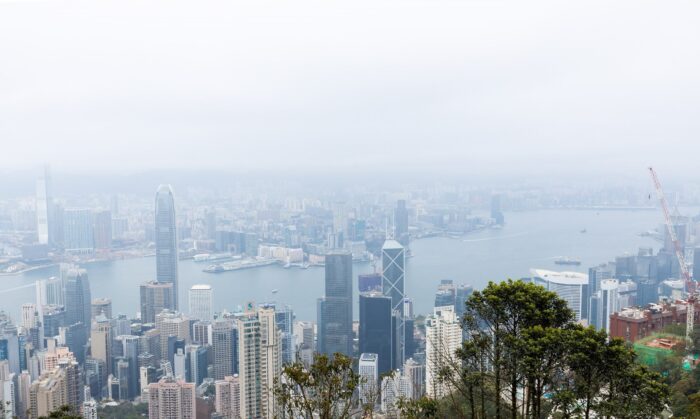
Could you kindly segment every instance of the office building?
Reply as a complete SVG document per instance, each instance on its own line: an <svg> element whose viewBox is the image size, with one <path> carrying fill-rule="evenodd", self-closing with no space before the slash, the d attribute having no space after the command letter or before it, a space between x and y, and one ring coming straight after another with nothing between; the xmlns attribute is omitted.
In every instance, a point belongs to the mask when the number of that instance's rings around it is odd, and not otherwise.
<svg viewBox="0 0 700 419"><path fill-rule="evenodd" d="M352 323L353 319L352 310L352 254L338 252L325 255L325 297L319 300L318 313L318 352L328 354L341 353L351 357L353 353L353 336Z"/></svg>
<svg viewBox="0 0 700 419"><path fill-rule="evenodd" d="M202 345L211 345L213 340L212 333L212 322L208 321L198 321L192 324L192 342Z"/></svg>
<svg viewBox="0 0 700 419"><path fill-rule="evenodd" d="M381 388L381 399L380 410L385 413L394 412L397 408L397 402L402 399L410 399L413 393L412 384L411 380L406 376L401 374L399 370L396 370L394 375L386 376L382 379Z"/></svg>
<svg viewBox="0 0 700 419"><path fill-rule="evenodd" d="M696 247L694 248L693 257L693 280L697 282L700 282L700 247Z"/></svg>
<svg viewBox="0 0 700 419"><path fill-rule="evenodd" d="M165 310L156 315L156 328L160 334L160 341L161 351L160 358L163 360L173 362L174 353L174 340L181 339L186 342L190 342L190 322L185 316L180 313L169 310ZM169 342L170 337L174 339L172 342Z"/></svg>
<svg viewBox="0 0 700 419"><path fill-rule="evenodd" d="M38 243L43 244L53 244L50 240L51 229L52 227L52 209L53 201L51 187L51 181L48 167L45 167L44 176L36 181L36 195L37 239Z"/></svg>
<svg viewBox="0 0 700 419"><path fill-rule="evenodd" d="M21 308L21 325L25 330L29 330L36 327L39 318L37 310L36 304L30 303L24 303Z"/></svg>
<svg viewBox="0 0 700 419"><path fill-rule="evenodd" d="M112 319L112 304L111 299L107 298L97 298L93 300L91 306L91 317L94 321L94 319L101 315L108 319Z"/></svg>
<svg viewBox="0 0 700 419"><path fill-rule="evenodd" d="M396 317L396 343L393 347L394 355L393 365L403 365L405 357L405 341L406 333L404 311L404 300L406 296L404 288L405 280L405 249L400 243L394 240L386 240L383 246L381 254L382 262L382 286L383 294L391 299L392 309L392 313L399 313Z"/></svg>
<svg viewBox="0 0 700 419"><path fill-rule="evenodd" d="M501 198L501 194L494 194L491 198L491 217L493 220L494 224L499 225L504 225L504 216L502 211Z"/></svg>
<svg viewBox="0 0 700 419"><path fill-rule="evenodd" d="M566 301L568 306L575 314L577 321L588 316L587 309L587 301L589 282L589 278L586 274L575 272L557 272L539 269L532 269L531 273L535 284L545 287L547 290L555 292L559 297Z"/></svg>
<svg viewBox="0 0 700 419"><path fill-rule="evenodd" d="M62 266L61 270L61 274L64 290L64 297L66 317L66 325L72 325L80 322L87 331L89 329L91 321L91 297L90 286L86 269L80 269L75 266Z"/></svg>
<svg viewBox="0 0 700 419"><path fill-rule="evenodd" d="M57 305L49 304L42 307L43 315L42 314L43 334L46 337L53 337L59 335L59 328L64 326L66 323L66 313L64 307L61 305Z"/></svg>
<svg viewBox="0 0 700 419"><path fill-rule="evenodd" d="M240 405L241 399L239 379L238 375L224 377L224 379L215 381L215 410L217 414L221 415L221 418L228 419L240 419Z"/></svg>
<svg viewBox="0 0 700 419"><path fill-rule="evenodd" d="M391 299L379 293L360 294L359 301L360 320L359 323L359 353L373 353L377 355L378 359L378 374L382 375L391 371L394 367L393 339L395 332L392 327L392 320Z"/></svg>
<svg viewBox="0 0 700 419"><path fill-rule="evenodd" d="M196 419L196 389L194 383L187 383L182 380L177 380L171 377L164 377L159 382L148 384L148 389L149 419Z"/></svg>
<svg viewBox="0 0 700 419"><path fill-rule="evenodd" d="M379 393L378 382L379 375L378 370L378 355L373 353L361 353L358 366L358 374L360 379L359 392L360 403L364 405L374 405L377 401L377 397Z"/></svg>
<svg viewBox="0 0 700 419"><path fill-rule="evenodd" d="M189 291L189 304L190 318L203 321L209 321L213 318L212 305L212 287L209 285L203 284L199 284L191 287Z"/></svg>
<svg viewBox="0 0 700 419"><path fill-rule="evenodd" d="M461 346L462 338L460 323L456 316L453 305L444 307L436 307L433 314L427 317L425 325L426 329L426 394L432 398L439 399L450 393L452 387L438 378L441 368L448 366L453 366L458 362L455 353Z"/></svg>
<svg viewBox="0 0 700 419"><path fill-rule="evenodd" d="M169 300L171 306L166 308L177 310L179 306L178 293L178 240L176 224L176 216L173 192L169 185L160 185L157 191L155 201L155 222L156 268L156 280L160 283L172 283L172 296Z"/></svg>
<svg viewBox="0 0 700 419"><path fill-rule="evenodd" d="M400 243L404 246L408 246L409 242L409 232L408 211L406 207L406 200L398 200L396 206L394 213L394 238Z"/></svg>
<svg viewBox="0 0 700 419"><path fill-rule="evenodd" d="M423 395L423 390L425 381L424 374L424 367L412 358L408 358L404 364L403 375L409 379L411 383L412 393L410 398L415 400L420 399Z"/></svg>
<svg viewBox="0 0 700 419"><path fill-rule="evenodd" d="M81 209L75 208L73 209L65 209L63 217L64 239L64 247L67 252L78 254L91 254L94 250L94 218L91 209Z"/></svg>
<svg viewBox="0 0 700 419"><path fill-rule="evenodd" d="M198 386L208 377L208 370L209 346L195 345L188 345L185 347L186 359L186 378L187 382L191 382Z"/></svg>
<svg viewBox="0 0 700 419"><path fill-rule="evenodd" d="M77 361L82 364L85 360L85 353L88 340L88 330L81 322L59 328L59 333L60 339L64 344L74 355Z"/></svg>
<svg viewBox="0 0 700 419"><path fill-rule="evenodd" d="M112 220L110 211L101 210L93 214L94 224L94 245L95 249L104 251L111 249L112 235Z"/></svg>
<svg viewBox="0 0 700 419"><path fill-rule="evenodd" d="M215 320L211 325L213 360L213 374L212 378L216 380L223 380L225 376L230 376L238 372L238 351L237 331L234 326L234 322L229 319L221 318Z"/></svg>
<svg viewBox="0 0 700 419"><path fill-rule="evenodd" d="M372 273L370 274L362 274L358 275L358 289L360 293L376 291L382 291L382 277L380 273Z"/></svg>
<svg viewBox="0 0 700 419"><path fill-rule="evenodd" d="M103 362L106 367L105 377L112 372L112 325L109 320L103 317L98 317L93 325L92 330L90 333L90 347L92 358Z"/></svg>
<svg viewBox="0 0 700 419"><path fill-rule="evenodd" d="M173 306L172 300L173 296L172 288L175 285L171 282L164 282L150 281L140 285L140 296L141 318L142 323L154 323L157 315L164 310L169 309Z"/></svg>
<svg viewBox="0 0 700 419"><path fill-rule="evenodd" d="M606 331L610 331L610 316L614 313L620 310L619 292L618 294L619 286L619 282L615 279L607 279L602 281L601 282L601 288L600 293L601 297L599 309L600 328Z"/></svg>

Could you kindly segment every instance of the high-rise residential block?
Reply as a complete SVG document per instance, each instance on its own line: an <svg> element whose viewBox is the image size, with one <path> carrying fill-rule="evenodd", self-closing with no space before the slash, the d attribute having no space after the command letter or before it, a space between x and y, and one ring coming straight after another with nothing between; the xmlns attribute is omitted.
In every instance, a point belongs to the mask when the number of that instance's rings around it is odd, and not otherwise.
<svg viewBox="0 0 700 419"><path fill-rule="evenodd" d="M238 375L224 377L224 379L215 381L215 410L222 418L229 419L240 419L240 405L241 399L239 379Z"/></svg>
<svg viewBox="0 0 700 419"><path fill-rule="evenodd" d="M195 385L181 380L176 380L171 377L164 377L159 382L148 384L149 419L196 419L196 400Z"/></svg>
<svg viewBox="0 0 700 419"><path fill-rule="evenodd" d="M444 397L451 391L450 386L439 378L440 370L446 367L454 367L458 362L455 352L461 347L462 337L460 323L454 311L454 306L434 307L434 313L426 318L426 390L427 396L437 399Z"/></svg>

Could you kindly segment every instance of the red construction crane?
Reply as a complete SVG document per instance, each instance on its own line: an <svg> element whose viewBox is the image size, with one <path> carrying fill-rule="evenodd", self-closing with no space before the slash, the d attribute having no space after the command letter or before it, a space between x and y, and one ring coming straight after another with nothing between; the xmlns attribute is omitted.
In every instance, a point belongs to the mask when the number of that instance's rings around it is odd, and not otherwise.
<svg viewBox="0 0 700 419"><path fill-rule="evenodd" d="M649 171L653 181L659 201L661 205L664 215L666 228L675 250L676 256L678 260L682 278L685 282L686 288L688 295L686 317L686 338L688 347L692 346L692 342L691 338L694 327L694 313L695 303L697 299L696 288L696 284L693 280L685 260L684 250L676 234L672 221L666 198L657 175L653 168L649 166Z"/></svg>

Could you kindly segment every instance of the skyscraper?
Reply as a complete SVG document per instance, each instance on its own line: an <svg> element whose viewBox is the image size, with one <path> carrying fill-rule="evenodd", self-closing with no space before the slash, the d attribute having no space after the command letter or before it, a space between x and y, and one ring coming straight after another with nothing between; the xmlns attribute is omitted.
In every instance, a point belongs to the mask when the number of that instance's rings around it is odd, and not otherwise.
<svg viewBox="0 0 700 419"><path fill-rule="evenodd" d="M378 370L378 355L374 353L361 353L358 366L358 374L360 378L359 393L360 402L363 404L368 404L375 405L379 391L378 379L379 375Z"/></svg>
<svg viewBox="0 0 700 419"><path fill-rule="evenodd" d="M214 320L211 326L213 358L213 378L216 380L222 380L226 377L238 372L237 366L238 358L237 354L238 348L237 333L232 320L223 318Z"/></svg>
<svg viewBox="0 0 700 419"><path fill-rule="evenodd" d="M107 250L111 248L112 234L112 219L110 211L101 210L95 213L94 216L94 248L101 250Z"/></svg>
<svg viewBox="0 0 700 419"><path fill-rule="evenodd" d="M215 411L225 419L236 419L240 418L240 388L238 375L226 376L223 380L217 380L215 383Z"/></svg>
<svg viewBox="0 0 700 419"><path fill-rule="evenodd" d="M279 334L276 324L274 310L267 308L259 308L256 312L250 304L246 313L236 318L238 333L240 399L240 414L241 418L254 417L273 418L276 414L274 399L274 381L281 374L281 353L279 343Z"/></svg>
<svg viewBox="0 0 700 419"><path fill-rule="evenodd" d="M575 313L577 321L582 319L584 315L588 315L587 311L587 301L589 282L589 278L587 274L575 272L557 272L539 269L532 269L531 272L535 284L543 286L548 290L555 292L558 296L566 301L570 309Z"/></svg>
<svg viewBox="0 0 700 419"><path fill-rule="evenodd" d="M353 352L352 307L352 254L344 252L338 252L325 255L325 297L319 300L318 315L319 336L318 341L318 352L328 354L341 353L351 357Z"/></svg>
<svg viewBox="0 0 700 419"><path fill-rule="evenodd" d="M76 208L64 210L63 220L64 238L64 247L67 252L79 254L91 254L94 250L94 218L91 209Z"/></svg>
<svg viewBox="0 0 700 419"><path fill-rule="evenodd" d="M396 344L394 348L394 365L402 365L405 359L405 339L406 333L405 326L404 307L403 307L405 295L404 287L405 275L405 249L400 243L394 240L386 240L382 248L382 286L383 294L391 299L392 311L397 313L396 335Z"/></svg>
<svg viewBox="0 0 700 419"><path fill-rule="evenodd" d="M394 212L394 235L395 239L403 245L408 247L409 240L408 217L408 211L406 207L406 200L398 200Z"/></svg>
<svg viewBox="0 0 700 419"><path fill-rule="evenodd" d="M36 205L37 227L37 241L41 244L52 244L50 239L52 224L51 226L52 216L52 208L53 200L51 192L51 184L49 171L48 167L45 167L44 176L36 181Z"/></svg>
<svg viewBox="0 0 700 419"><path fill-rule="evenodd" d="M97 298L93 300L91 306L91 316L93 319L100 315L102 315L108 319L112 319L112 304L111 299L107 298Z"/></svg>
<svg viewBox="0 0 700 419"><path fill-rule="evenodd" d="M366 293L359 296L359 314L360 318L359 327L359 353L373 353L377 355L378 359L378 363L377 368L380 375L390 372L393 368L394 351L392 350L393 336L395 332L392 328L392 316L391 299L379 293Z"/></svg>
<svg viewBox="0 0 700 419"><path fill-rule="evenodd" d="M274 309L276 323L280 336L280 348L282 355L282 362L286 364L291 363L295 360L294 353L295 353L294 334L294 313L291 307L287 305L274 303L269 303L265 304L261 304L260 307Z"/></svg>
<svg viewBox="0 0 700 419"><path fill-rule="evenodd" d="M160 355L162 360L172 362L172 357L174 354L174 348L169 343L169 338L181 339L186 342L190 340L190 333L189 320L180 313L168 310L165 310L156 315L156 328L160 333L161 354Z"/></svg>
<svg viewBox="0 0 700 419"><path fill-rule="evenodd" d="M424 381L423 366L421 365L412 358L408 358L404 364L403 373L411 381L412 387L412 393L411 398L415 400L420 398L423 394Z"/></svg>
<svg viewBox="0 0 700 419"><path fill-rule="evenodd" d="M91 297L90 286L86 269L80 269L76 266L62 266L61 273L64 289L64 297L66 316L66 325L72 325L80 322L87 332L89 329L91 321Z"/></svg>
<svg viewBox="0 0 700 419"><path fill-rule="evenodd" d="M174 284L170 282L165 282L161 283L156 281L150 281L140 285L140 296L141 318L142 323L154 323L157 315L164 310L172 307L172 303L173 293L172 289Z"/></svg>
<svg viewBox="0 0 700 419"><path fill-rule="evenodd" d="M429 397L437 399L444 397L451 391L449 384L438 378L441 368L448 366L453 367L457 361L455 352L459 349L462 341L462 335L459 321L455 314L453 305L444 307L435 307L433 315L426 317L426 392Z"/></svg>
<svg viewBox="0 0 700 419"><path fill-rule="evenodd" d="M156 281L163 283L173 283L172 292L173 296L170 302L173 307L167 307L177 310L179 306L178 293L178 243L176 223L176 217L174 200L172 188L168 185L160 185L157 190L155 201L155 233L156 255Z"/></svg>
<svg viewBox="0 0 700 419"><path fill-rule="evenodd" d="M199 284L191 287L189 291L189 309L191 318L203 321L209 321L213 318L212 307L212 286L204 284Z"/></svg>
<svg viewBox="0 0 700 419"><path fill-rule="evenodd" d="M700 247L696 247L694 248L693 259L693 279L696 281L700 281Z"/></svg>

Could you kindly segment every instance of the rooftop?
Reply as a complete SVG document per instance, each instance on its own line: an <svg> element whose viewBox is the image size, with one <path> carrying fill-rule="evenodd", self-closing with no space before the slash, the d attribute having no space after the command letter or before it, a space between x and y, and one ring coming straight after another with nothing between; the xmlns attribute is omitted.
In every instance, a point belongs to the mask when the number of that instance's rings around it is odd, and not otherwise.
<svg viewBox="0 0 700 419"><path fill-rule="evenodd" d="M562 285L584 285L588 284L588 275L583 273L566 271L564 272L551 271L542 269L531 269L530 271L532 276L541 280Z"/></svg>

